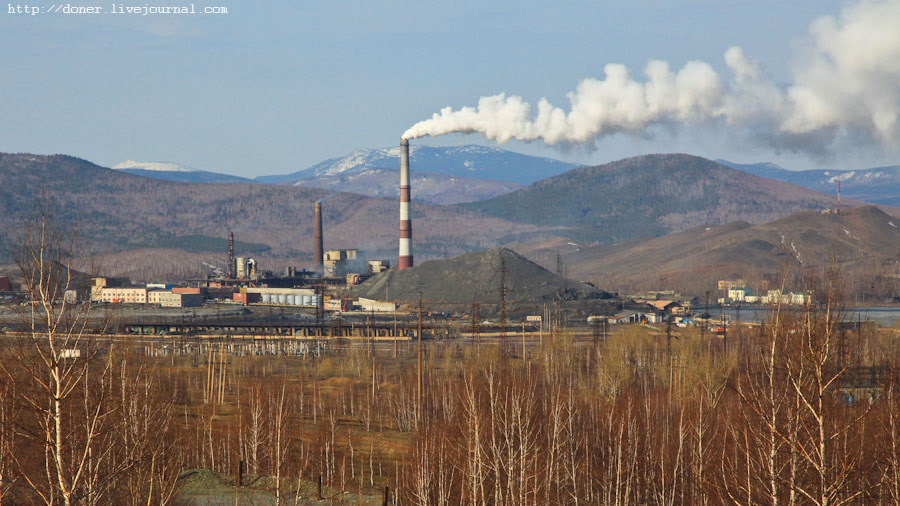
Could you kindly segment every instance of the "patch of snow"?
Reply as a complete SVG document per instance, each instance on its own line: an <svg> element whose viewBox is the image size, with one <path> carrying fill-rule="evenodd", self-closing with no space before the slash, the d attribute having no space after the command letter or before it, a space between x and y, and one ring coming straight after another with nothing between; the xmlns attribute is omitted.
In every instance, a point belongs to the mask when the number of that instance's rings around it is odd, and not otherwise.
<svg viewBox="0 0 900 506"><path fill-rule="evenodd" d="M371 150L367 149L361 149L353 152L341 159L324 170L318 173L318 175L327 175L329 176L339 174L353 169L363 164L371 153Z"/></svg>
<svg viewBox="0 0 900 506"><path fill-rule="evenodd" d="M712 227L705 227L705 229L703 230L707 231L711 230Z"/></svg>
<svg viewBox="0 0 900 506"><path fill-rule="evenodd" d="M852 178L856 173L855 171L848 171L829 178L826 181L831 184L837 184L838 181L846 181Z"/></svg>
<svg viewBox="0 0 900 506"><path fill-rule="evenodd" d="M466 145L455 148L449 148L447 152L468 153L475 153L480 154L500 152L502 150L498 148L489 147L477 145Z"/></svg>
<svg viewBox="0 0 900 506"><path fill-rule="evenodd" d="M167 162L139 162L131 160L125 160L111 168L120 170L127 169L137 169L153 171L184 172L193 172L198 170L196 169L185 167L175 163Z"/></svg>
<svg viewBox="0 0 900 506"><path fill-rule="evenodd" d="M896 226L892 221L889 221L888 224L892 227L897 228L897 224Z"/></svg>
<svg viewBox="0 0 900 506"><path fill-rule="evenodd" d="M792 250L794 251L796 258L802 267L803 263L803 262L799 253L793 242L792 240L790 245Z"/></svg>

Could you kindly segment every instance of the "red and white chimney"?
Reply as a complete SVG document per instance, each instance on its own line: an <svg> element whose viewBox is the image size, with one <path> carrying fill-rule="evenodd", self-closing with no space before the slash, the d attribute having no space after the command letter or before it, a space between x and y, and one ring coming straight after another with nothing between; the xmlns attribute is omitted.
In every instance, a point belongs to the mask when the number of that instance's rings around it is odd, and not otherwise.
<svg viewBox="0 0 900 506"><path fill-rule="evenodd" d="M410 193L409 156L409 143L407 139L402 139L400 148L400 225L398 269L405 269L413 266L412 241L412 231L410 211Z"/></svg>

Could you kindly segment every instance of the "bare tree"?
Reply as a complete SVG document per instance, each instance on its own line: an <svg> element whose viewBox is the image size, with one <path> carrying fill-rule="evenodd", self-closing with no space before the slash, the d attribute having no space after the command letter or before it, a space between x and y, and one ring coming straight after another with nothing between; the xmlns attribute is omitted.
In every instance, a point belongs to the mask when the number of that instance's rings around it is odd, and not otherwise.
<svg viewBox="0 0 900 506"><path fill-rule="evenodd" d="M869 409L864 407L857 411L846 412L840 404L839 388L847 372L847 363L839 359L838 344L843 313L840 281L833 269L827 273L821 292L824 299L817 304L808 299L797 326L785 335L789 343L785 363L789 387L799 401L798 426L798 437L790 441L792 452L796 453L803 466L805 478L796 485L797 492L813 504L825 506L851 503L865 492L865 487L852 483L860 461L862 444L847 444Z"/></svg>
<svg viewBox="0 0 900 506"><path fill-rule="evenodd" d="M46 205L38 205L33 215L25 224L12 254L23 278L23 289L27 304L18 314L24 328L13 351L16 360L2 367L6 377L10 379L23 412L19 420L19 433L43 449L44 457L42 467L13 455L20 475L41 501L47 504L97 503L106 491L109 477L117 471L107 464L109 450L101 445L111 428L110 407L106 401L109 391L111 367L109 356L102 357L92 334L104 331L102 322L95 328L88 328L89 304L78 305L66 293L75 288L72 260L77 234L61 228Z"/></svg>
<svg viewBox="0 0 900 506"><path fill-rule="evenodd" d="M14 422L16 418L15 407L11 399L12 393L7 382L2 382L0 385L0 506L2 506L4 497L13 484L13 479L11 475L12 460L15 447L15 437Z"/></svg>

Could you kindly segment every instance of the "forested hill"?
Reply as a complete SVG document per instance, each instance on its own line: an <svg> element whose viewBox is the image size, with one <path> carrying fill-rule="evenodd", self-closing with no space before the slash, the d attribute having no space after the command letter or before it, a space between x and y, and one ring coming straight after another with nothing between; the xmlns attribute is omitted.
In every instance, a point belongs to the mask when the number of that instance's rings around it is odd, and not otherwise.
<svg viewBox="0 0 900 506"><path fill-rule="evenodd" d="M587 242L613 243L629 238L658 236L704 224L714 224L742 220L752 223L763 223L800 210L819 210L837 205L834 197L786 183L754 176L701 157L683 154L656 154L628 158L599 166L578 168L535 183L525 188L485 201L464 204L465 209L476 210L504 219L543 226L572 227L563 233L574 239Z"/></svg>
<svg viewBox="0 0 900 506"><path fill-rule="evenodd" d="M593 280L602 279L614 286L635 290L654 289L661 286L678 289L686 293L701 294L719 279L746 279L750 285L758 288L762 279L779 280L789 273L798 277L832 267L840 273L848 290L874 296L896 295L897 253L900 249L900 221L873 206L862 206L838 213L798 212L769 223L755 225L739 222L715 226L703 226L658 238L628 241L621 244L564 250L561 258L575 278ZM530 257L551 263L558 249L547 248L527 252Z"/></svg>
<svg viewBox="0 0 900 506"><path fill-rule="evenodd" d="M324 190L261 184L208 184L175 182L141 177L102 167L81 159L63 155L0 154L0 243L8 244L25 217L32 213L36 200L51 203L61 224L72 229L77 227L82 246L101 251L120 251L139 248L179 246L178 238L192 236L194 242L210 238L225 238L230 230L238 240L270 248L271 255L303 260L312 250L312 215L315 201L324 199L325 248L354 248L395 252L397 236L397 202ZM414 207L418 252L437 255L495 246L498 237L536 229L530 225L515 224L462 209L419 204Z"/></svg>

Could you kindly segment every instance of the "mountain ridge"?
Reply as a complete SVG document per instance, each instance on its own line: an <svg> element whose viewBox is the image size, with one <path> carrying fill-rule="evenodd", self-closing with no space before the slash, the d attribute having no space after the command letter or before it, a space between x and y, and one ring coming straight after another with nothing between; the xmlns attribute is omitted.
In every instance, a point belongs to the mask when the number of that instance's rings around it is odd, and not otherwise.
<svg viewBox="0 0 900 506"><path fill-rule="evenodd" d="M269 246L272 256L308 262L312 251L313 203L324 199L325 241L328 248L353 248L385 252L388 258L396 253L397 223L397 202L354 194L286 186L242 183L234 184L205 184L178 182L143 177L99 166L85 160L65 155L0 154L0 240L11 244L13 232L34 208L34 195L53 203L61 226L78 230L85 251L110 252L152 247L168 238L186 236L225 237L232 230L238 240ZM515 231L537 231L538 227L512 223L456 208L417 204L413 208L413 217L417 222L417 253L424 256L454 253L498 245L497 238Z"/></svg>
<svg viewBox="0 0 900 506"><path fill-rule="evenodd" d="M548 176L559 174L578 165L553 159L526 155L493 147L474 145L439 147L412 145L410 149L410 165L413 172L419 171L437 173L453 176L492 180L522 184L528 184ZM332 176L372 169L399 169L399 147L384 148L361 148L341 157L330 158L305 169L288 174L256 177L256 181L278 184L321 176Z"/></svg>
<svg viewBox="0 0 900 506"><path fill-rule="evenodd" d="M754 225L744 222L699 226L662 237L635 240L620 244L573 248L560 252L562 260L572 274L580 279L601 280L599 286L614 286L637 290L669 288L699 294L720 279L745 279L755 287L762 280L777 280L787 273L807 273L811 268L821 272L833 265L848 279L872 279L871 283L893 280L900 265L900 220L873 206L862 206L840 212L800 211L767 223ZM530 258L546 265L552 261L554 252L544 248L523 252Z"/></svg>
<svg viewBox="0 0 900 506"><path fill-rule="evenodd" d="M845 198L876 204L895 206L900 206L900 165L848 170L825 170L819 169L799 171L792 171L770 163L739 164L725 160L719 160L724 164L751 174L793 184L831 195L837 195L838 181L841 181L841 196Z"/></svg>
<svg viewBox="0 0 900 506"><path fill-rule="evenodd" d="M412 202L421 202L440 205L454 204L482 200L495 197L523 187L521 184L419 171L411 171ZM399 170L389 169L367 169L351 173L342 173L332 176L322 176L296 181L292 186L350 192L380 198L399 199Z"/></svg>
<svg viewBox="0 0 900 506"><path fill-rule="evenodd" d="M522 189L488 200L461 205L465 208L507 220L541 226L568 226L568 238L585 243L614 243L633 238L657 236L690 228L702 224L719 224L742 219L750 223L763 223L802 209L819 210L836 207L836 198L809 189L755 176L694 155L677 154L653 154L627 158L599 166L583 167L537 182ZM510 242L526 238L509 238Z"/></svg>

